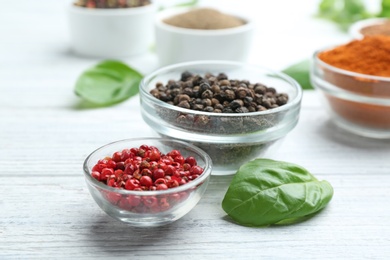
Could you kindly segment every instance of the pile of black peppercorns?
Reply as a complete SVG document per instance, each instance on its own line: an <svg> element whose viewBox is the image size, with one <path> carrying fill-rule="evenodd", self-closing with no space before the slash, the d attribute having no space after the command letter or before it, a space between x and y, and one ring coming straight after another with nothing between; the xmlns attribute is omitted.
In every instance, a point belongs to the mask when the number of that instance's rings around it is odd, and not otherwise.
<svg viewBox="0 0 390 260"><path fill-rule="evenodd" d="M229 80L227 74L220 73L216 76L207 72L204 77L186 71L182 73L180 81L169 80L167 84L157 83L155 88L150 91L153 96L167 103L180 107L193 110L217 113L243 113L263 111L285 105L288 101L288 95L284 93L279 93L272 87L268 87L260 83L251 83L247 80Z"/></svg>

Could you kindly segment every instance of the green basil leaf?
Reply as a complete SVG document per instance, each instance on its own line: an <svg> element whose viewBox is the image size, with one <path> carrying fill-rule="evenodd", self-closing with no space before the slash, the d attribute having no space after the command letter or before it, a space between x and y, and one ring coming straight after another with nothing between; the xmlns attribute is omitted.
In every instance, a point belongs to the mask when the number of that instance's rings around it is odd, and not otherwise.
<svg viewBox="0 0 390 260"><path fill-rule="evenodd" d="M227 214L235 221L239 224L247 226L265 226L273 224L283 224L296 222L305 218L317 212L326 206L333 196L333 187L326 181L319 181L305 169L297 165L291 163L271 160L267 159L256 159L241 166L234 177L226 193L222 203L222 207Z"/></svg>
<svg viewBox="0 0 390 260"><path fill-rule="evenodd" d="M347 30L350 25L351 24L359 20L365 19L374 16L368 12L364 3L362 0L322 0L320 3L318 13L319 17L332 21L338 24L342 30Z"/></svg>
<svg viewBox="0 0 390 260"><path fill-rule="evenodd" d="M108 60L100 63L84 72L77 80L75 88L75 93L85 100L91 103L103 106L107 106L121 102L137 94L139 89L139 84L143 76L137 71L129 67L120 61Z"/></svg>
<svg viewBox="0 0 390 260"><path fill-rule="evenodd" d="M390 17L390 0L382 0L381 5L381 11L379 15L379 17Z"/></svg>
<svg viewBox="0 0 390 260"><path fill-rule="evenodd" d="M301 85L302 89L313 89L313 88L310 81L310 60L308 59L295 64L294 64L287 68L283 70L283 72L293 78Z"/></svg>

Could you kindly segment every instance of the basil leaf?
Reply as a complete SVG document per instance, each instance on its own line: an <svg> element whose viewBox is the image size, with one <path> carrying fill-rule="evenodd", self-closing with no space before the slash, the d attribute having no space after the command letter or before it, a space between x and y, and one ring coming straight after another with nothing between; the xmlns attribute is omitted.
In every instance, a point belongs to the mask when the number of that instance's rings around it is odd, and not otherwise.
<svg viewBox="0 0 390 260"><path fill-rule="evenodd" d="M310 60L307 59L293 65L283 70L283 72L293 78L301 85L302 89L313 89L313 88L310 81Z"/></svg>
<svg viewBox="0 0 390 260"><path fill-rule="evenodd" d="M97 105L106 106L121 102L137 94L139 89L138 87L143 76L137 71L129 67L120 61L108 60L100 63L84 72L77 80L75 88L75 93L86 101Z"/></svg>
<svg viewBox="0 0 390 260"><path fill-rule="evenodd" d="M322 0L320 3L318 13L319 17L332 21L338 24L343 30L347 30L350 25L351 24L359 20L365 19L373 16L366 10L366 6L362 0Z"/></svg>
<svg viewBox="0 0 390 260"><path fill-rule="evenodd" d="M297 165L291 163L271 160L267 159L256 159L241 166L234 177L222 202L222 207L227 214L235 221L239 224L247 226L265 226L273 224L281 224L297 222L317 212L326 206L333 196L333 187L326 181L319 181L305 169Z"/></svg>
<svg viewBox="0 0 390 260"><path fill-rule="evenodd" d="M390 0L382 0L381 5L381 11L379 15L379 17L390 17Z"/></svg>

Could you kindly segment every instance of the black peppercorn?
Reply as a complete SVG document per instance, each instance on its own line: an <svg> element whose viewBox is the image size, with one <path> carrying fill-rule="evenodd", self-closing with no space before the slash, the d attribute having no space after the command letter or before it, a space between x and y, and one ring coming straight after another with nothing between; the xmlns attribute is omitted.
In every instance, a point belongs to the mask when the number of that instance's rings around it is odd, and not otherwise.
<svg viewBox="0 0 390 260"><path fill-rule="evenodd" d="M227 75L224 73L219 73L217 77L218 80L221 80L228 79Z"/></svg>
<svg viewBox="0 0 390 260"><path fill-rule="evenodd" d="M169 80L165 86L160 82L156 83L156 88L150 91L151 95L165 102L184 108L202 111L218 113L245 113L250 112L263 111L285 105L288 101L288 95L284 93L277 93L275 88L266 86L260 83L251 83L247 80L243 80L229 79L225 73L220 73L216 76L208 72L203 76L186 71L182 73L179 81Z"/></svg>

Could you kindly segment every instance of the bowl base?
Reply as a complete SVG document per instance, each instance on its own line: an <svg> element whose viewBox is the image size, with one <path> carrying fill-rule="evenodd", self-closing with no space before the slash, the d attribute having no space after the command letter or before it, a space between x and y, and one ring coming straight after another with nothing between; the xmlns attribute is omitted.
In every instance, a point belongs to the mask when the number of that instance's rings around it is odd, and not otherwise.
<svg viewBox="0 0 390 260"><path fill-rule="evenodd" d="M377 139L390 139L390 129L379 129L360 126L352 123L334 114L332 120L337 126L353 134L365 137Z"/></svg>

